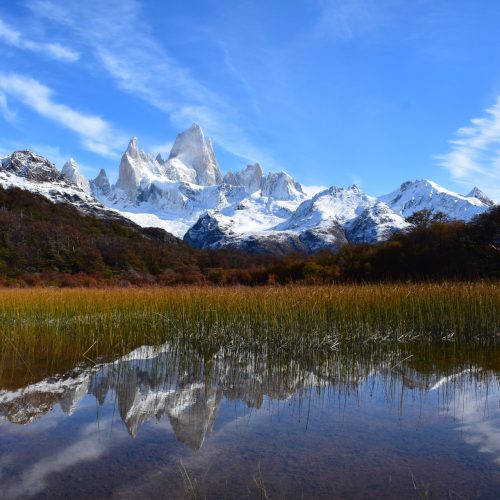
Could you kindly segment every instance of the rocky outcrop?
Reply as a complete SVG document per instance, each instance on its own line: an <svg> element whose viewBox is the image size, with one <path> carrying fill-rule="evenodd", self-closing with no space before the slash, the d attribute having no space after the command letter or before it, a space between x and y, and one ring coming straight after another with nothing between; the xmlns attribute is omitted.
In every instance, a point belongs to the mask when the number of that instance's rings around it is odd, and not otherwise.
<svg viewBox="0 0 500 500"><path fill-rule="evenodd" d="M64 165L61 173L64 177L64 178L73 183L85 192L85 193L90 194L91 192L90 184L86 177L81 174L78 168L76 161L71 157Z"/></svg>
<svg viewBox="0 0 500 500"><path fill-rule="evenodd" d="M191 182L203 186L208 186L222 183L222 176L213 149L211 141L205 138L203 131L199 125L193 124L189 129L177 136L165 166L168 174L174 180L185 180L181 178L187 175L185 171L193 170L193 175L189 177Z"/></svg>
<svg viewBox="0 0 500 500"><path fill-rule="evenodd" d="M229 172L224 176L224 182L231 185L243 187L248 194L251 194L262 189L264 181L264 176L260 164L256 163L255 164L249 165L243 170L237 173Z"/></svg>
<svg viewBox="0 0 500 500"><path fill-rule="evenodd" d="M162 178L164 175L164 168L151 156L139 149L137 137L133 137L130 141L127 149L123 155L120 162L118 179L115 187L124 193L131 201L135 202L138 195L138 189L142 184L151 182L152 178Z"/></svg>
<svg viewBox="0 0 500 500"><path fill-rule="evenodd" d="M60 172L56 169L55 165L45 158L29 150L24 150L20 151L16 151L6 158L2 159L1 164L1 170L7 172L34 182L56 182L61 180L62 176Z"/></svg>
<svg viewBox="0 0 500 500"><path fill-rule="evenodd" d="M269 173L263 182L262 189L262 195L279 200L287 200L303 196L305 198L303 190L301 185L293 180L293 178L284 172L280 172L276 173Z"/></svg>
<svg viewBox="0 0 500 500"><path fill-rule="evenodd" d="M90 182L90 186L92 195L98 199L107 197L110 194L111 188L110 182L104 169L101 169L97 177Z"/></svg>

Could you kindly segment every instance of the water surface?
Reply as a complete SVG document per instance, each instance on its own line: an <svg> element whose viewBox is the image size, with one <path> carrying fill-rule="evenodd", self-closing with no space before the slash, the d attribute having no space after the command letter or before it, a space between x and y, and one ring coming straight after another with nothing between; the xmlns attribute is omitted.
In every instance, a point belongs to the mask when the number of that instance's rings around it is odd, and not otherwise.
<svg viewBox="0 0 500 500"><path fill-rule="evenodd" d="M3 375L0 397L0 480L3 497L84 498L135 498L142 497L277 498L500 498L500 359L492 349L458 352L452 348L411 348L364 353L336 352L305 360L245 352L200 352L195 349L179 349L168 343L160 346L143 346L118 359L81 364L63 373L51 373L42 379L19 382Z"/></svg>

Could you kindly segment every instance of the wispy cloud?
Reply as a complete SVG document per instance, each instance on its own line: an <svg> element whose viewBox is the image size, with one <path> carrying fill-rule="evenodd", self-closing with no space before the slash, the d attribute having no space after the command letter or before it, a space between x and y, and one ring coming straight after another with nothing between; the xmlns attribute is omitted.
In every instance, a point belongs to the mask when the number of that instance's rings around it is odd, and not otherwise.
<svg viewBox="0 0 500 500"><path fill-rule="evenodd" d="M11 110L8 104L6 96L0 92L0 110L4 116L7 121L12 122L15 120L16 114L13 110Z"/></svg>
<svg viewBox="0 0 500 500"><path fill-rule="evenodd" d="M319 16L315 31L316 36L324 38L334 38L344 40L350 40L356 38L358 35L366 33L382 23L384 17L382 14L383 8L387 2L378 2L376 3L372 0L316 0L319 7Z"/></svg>
<svg viewBox="0 0 500 500"><path fill-rule="evenodd" d="M187 127L193 122L197 122L205 128L209 136L223 148L240 157L254 161L260 161L274 166L274 161L270 156L253 145L239 124L241 120L237 115L236 106L231 106L226 100L209 89L185 67L168 53L152 34L150 26L143 20L140 3L135 0L110 0L106 2L91 0L84 2L60 2L56 0L34 0L30 5L34 14L67 27L91 50L104 69L113 79L120 89L145 101L155 108L166 113L174 126L180 129Z"/></svg>
<svg viewBox="0 0 500 500"><path fill-rule="evenodd" d="M13 47L20 49L43 54L51 58L67 62L74 62L78 60L80 56L79 52L73 50L69 48L65 47L58 43L44 42L30 40L24 37L22 33L12 28L0 19L0 40Z"/></svg>
<svg viewBox="0 0 500 500"><path fill-rule="evenodd" d="M119 149L125 142L124 136L118 132L107 122L99 116L82 113L64 104L58 103L54 99L52 90L35 79L17 74L0 74L0 108L4 109L7 105L7 98L15 99L39 114L74 132L80 137L82 144L86 149L104 157L115 158L119 156Z"/></svg>
<svg viewBox="0 0 500 500"><path fill-rule="evenodd" d="M55 451L51 450L49 454L41 457L31 465L20 472L20 482L5 481L3 492L7 498L31 497L44 490L55 474L61 474L65 471L86 462L93 462L100 459L107 450L110 444L109 439L98 431L95 424L90 424L83 427L76 437L75 441ZM115 444L128 437L123 431L113 435ZM110 418L99 421L100 426L107 426L110 422Z"/></svg>
<svg viewBox="0 0 500 500"><path fill-rule="evenodd" d="M438 164L447 169L455 180L463 184L484 187L489 194L494 196L496 200L500 200L500 96L494 105L486 111L486 117L472 119L469 125L458 130L455 139L449 141L451 149L448 153L437 157Z"/></svg>

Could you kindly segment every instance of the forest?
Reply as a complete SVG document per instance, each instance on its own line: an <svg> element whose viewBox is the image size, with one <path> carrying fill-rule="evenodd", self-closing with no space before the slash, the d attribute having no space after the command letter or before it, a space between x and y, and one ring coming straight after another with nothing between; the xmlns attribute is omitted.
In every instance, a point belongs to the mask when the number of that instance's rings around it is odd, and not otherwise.
<svg viewBox="0 0 500 500"><path fill-rule="evenodd" d="M296 283L308 284L355 283L495 280L500 278L500 206L495 206L467 223L447 220L442 214L433 214L424 210L409 216L410 229L393 235L388 241L375 244L348 244L336 254L324 251L314 255L296 254L281 257L224 250L196 250L160 229L143 228L124 220L110 220L80 213L75 207L65 204L55 204L40 195L16 188L0 189L0 286L56 286L60 287L83 286L162 286L182 284L215 285L272 285Z"/></svg>

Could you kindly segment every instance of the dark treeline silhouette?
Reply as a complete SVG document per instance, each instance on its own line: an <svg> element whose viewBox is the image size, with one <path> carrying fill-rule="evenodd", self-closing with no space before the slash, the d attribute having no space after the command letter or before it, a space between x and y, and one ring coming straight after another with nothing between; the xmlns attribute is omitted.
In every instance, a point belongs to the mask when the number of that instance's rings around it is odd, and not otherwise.
<svg viewBox="0 0 500 500"><path fill-rule="evenodd" d="M312 256L300 254L278 257L223 250L205 251L195 250L159 229L142 228L125 220L107 220L81 214L74 206L53 203L42 196L15 188L7 189L0 188L0 285L37 285L70 286L209 284L222 285L238 284L247 285L284 284L296 282L317 284L361 282L500 279L500 206L495 206L468 223L448 220L443 214L420 211L407 218L411 228L395 235L388 241L376 244L354 244L345 246L336 254L322 252Z"/></svg>

